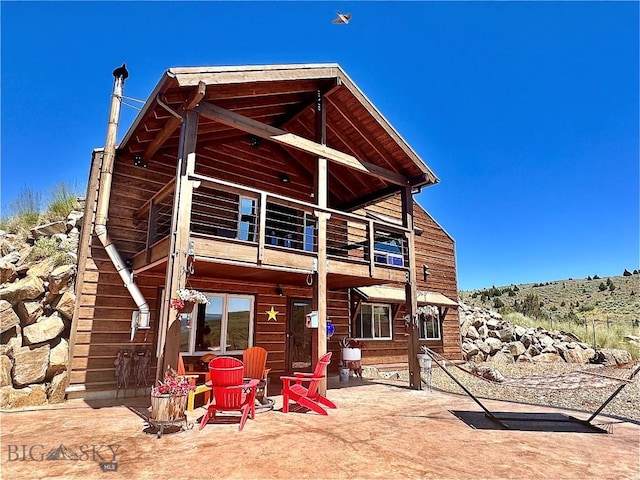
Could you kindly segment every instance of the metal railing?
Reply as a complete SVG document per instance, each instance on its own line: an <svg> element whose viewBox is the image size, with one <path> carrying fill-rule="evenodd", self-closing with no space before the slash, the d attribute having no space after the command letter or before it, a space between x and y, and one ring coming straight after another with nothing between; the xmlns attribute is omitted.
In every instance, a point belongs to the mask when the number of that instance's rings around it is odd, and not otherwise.
<svg viewBox="0 0 640 480"><path fill-rule="evenodd" d="M259 245L263 248L271 248L313 253L317 253L317 229L316 212L324 211L330 214L327 224L327 253L330 258L402 268L408 268L408 254L407 229L394 224L331 209L322 209L312 204L196 174L189 177L201 183L193 192L190 229L192 235L199 237L208 237ZM168 235L170 231L173 203L173 184L166 186L144 205L136 215L140 222L138 229L147 233L145 242L147 248Z"/></svg>

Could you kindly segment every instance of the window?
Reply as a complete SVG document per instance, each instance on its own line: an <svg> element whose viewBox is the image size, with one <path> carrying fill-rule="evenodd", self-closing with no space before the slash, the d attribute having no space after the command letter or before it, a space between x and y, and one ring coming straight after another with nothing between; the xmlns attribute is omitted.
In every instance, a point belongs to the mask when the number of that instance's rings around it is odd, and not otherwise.
<svg viewBox="0 0 640 480"><path fill-rule="evenodd" d="M266 244L311 252L315 251L316 245L315 219L312 214L282 205L268 202L266 208Z"/></svg>
<svg viewBox="0 0 640 480"><path fill-rule="evenodd" d="M389 305L381 304L370 304L365 303L361 304L359 313L356 318L354 328L355 338L381 339L391 339L391 310Z"/></svg>
<svg viewBox="0 0 640 480"><path fill-rule="evenodd" d="M419 312L419 327L420 339L441 339L440 330L440 317L439 308L435 306L427 306L425 307L420 307Z"/></svg>
<svg viewBox="0 0 640 480"><path fill-rule="evenodd" d="M304 250L307 252L314 252L315 250L316 237L315 228L315 219L312 214L305 213L304 241Z"/></svg>
<svg viewBox="0 0 640 480"><path fill-rule="evenodd" d="M254 297L226 294L208 294L209 304L197 305L192 314L181 314L181 352L192 354L198 352L213 352L217 354L238 354L253 344L253 314Z"/></svg>
<svg viewBox="0 0 640 480"><path fill-rule="evenodd" d="M256 208L257 204L256 199L248 197L241 197L239 199L239 210L238 233L238 239L252 242L256 242L256 217L257 219Z"/></svg>
<svg viewBox="0 0 640 480"><path fill-rule="evenodd" d="M374 263L398 266L404 266L403 242L401 238L397 237L393 237L389 234L378 232L376 232L376 238L374 244Z"/></svg>

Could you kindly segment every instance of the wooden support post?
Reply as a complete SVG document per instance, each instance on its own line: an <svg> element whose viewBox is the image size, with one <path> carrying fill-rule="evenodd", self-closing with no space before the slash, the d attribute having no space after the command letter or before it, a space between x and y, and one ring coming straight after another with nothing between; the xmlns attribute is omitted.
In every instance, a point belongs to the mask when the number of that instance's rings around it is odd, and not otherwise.
<svg viewBox="0 0 640 480"><path fill-rule="evenodd" d="M195 172L195 155L197 136L198 114L191 110L186 112L183 119L178 154L178 159L171 231L171 246L167 266L163 300L165 313L162 322L164 328L160 329L158 366L162 366L162 370L156 373L158 378L162 376L167 367L177 368L180 344L180 333L181 323L177 317L176 311L169 307L170 300L176 290L185 287L187 252L189 245L189 238L193 188L193 182L187 178Z"/></svg>
<svg viewBox="0 0 640 480"><path fill-rule="evenodd" d="M421 388L420 367L417 355L419 353L419 334L417 322L417 297L416 274L415 247L415 239L413 213L413 199L410 185L402 188L402 213L403 227L408 228L407 239L409 266L408 278L405 287L406 309L410 319L409 324L408 353L408 360L410 388L420 390Z"/></svg>
<svg viewBox="0 0 640 480"><path fill-rule="evenodd" d="M318 330L314 333L315 355L313 359L314 367L318 359L327 352L326 324L327 320L327 221L330 216L326 211L316 211L318 233L317 237L318 245L317 257L318 263L314 294L314 305L318 312ZM325 157L318 157L316 181L317 204L320 209L327 209L328 187L328 162ZM316 142L324 146L326 142L326 116L322 92L318 90L316 99L315 130ZM326 378L319 384L319 392L325 395L327 386Z"/></svg>

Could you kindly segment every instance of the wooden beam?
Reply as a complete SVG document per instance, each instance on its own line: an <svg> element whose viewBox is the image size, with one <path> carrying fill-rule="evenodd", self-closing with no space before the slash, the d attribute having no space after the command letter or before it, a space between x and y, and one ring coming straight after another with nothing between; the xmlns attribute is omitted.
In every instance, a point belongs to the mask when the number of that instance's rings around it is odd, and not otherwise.
<svg viewBox="0 0 640 480"><path fill-rule="evenodd" d="M318 314L318 328L314 337L316 354L313 359L314 369L317 360L327 352L326 320L328 311L327 300L327 223L330 213L316 211L317 225L318 232L317 237L317 255L318 265L315 285L314 300ZM319 155L317 160L316 183L316 196L318 207L323 210L327 208L328 194L328 161L323 155ZM322 92L318 89L316 98L315 113L315 141L321 146L326 146L326 116ZM322 396L326 394L327 383L326 378L320 381L318 390Z"/></svg>
<svg viewBox="0 0 640 480"><path fill-rule="evenodd" d="M409 269L408 276L405 286L406 312L409 317L408 359L410 388L420 390L421 386L420 365L417 356L419 352L419 334L417 320L417 293L416 270L415 243L413 209L413 197L411 192L412 188L408 186L402 189L402 214L403 226L410 230L407 233L409 260Z"/></svg>
<svg viewBox="0 0 640 480"><path fill-rule="evenodd" d="M394 195L402 189L394 184L393 186L386 187L363 197L358 198L353 201L341 204L334 207L338 210L351 212L367 206Z"/></svg>
<svg viewBox="0 0 640 480"><path fill-rule="evenodd" d="M164 128L160 131L153 141L148 145L143 154L143 158L147 160L151 158L180 125L183 119L172 116L165 124ZM185 112L193 109L204 97L206 90L206 84L201 81L188 100L182 105L180 107L177 112L181 116L183 116Z"/></svg>
<svg viewBox="0 0 640 480"><path fill-rule="evenodd" d="M194 182L189 179L195 169L195 154L197 139L198 113L191 110L186 112L185 119L182 126L178 163L176 169L176 186L175 190L171 231L171 244L168 257L165 281L165 287L162 299L163 305L163 317L159 323L158 360L156 378L160 379L168 366L176 369L179 355L180 343L180 322L176 317L176 312L169 306L171 297L177 289L185 287L183 273L186 267L186 252L188 248Z"/></svg>
<svg viewBox="0 0 640 480"><path fill-rule="evenodd" d="M194 109L204 116L224 124L271 141L320 157L345 166L377 177L387 182L399 185L408 185L408 179L401 175L378 166L358 159L353 156L286 131L254 120L236 113L219 107L207 102L202 102Z"/></svg>

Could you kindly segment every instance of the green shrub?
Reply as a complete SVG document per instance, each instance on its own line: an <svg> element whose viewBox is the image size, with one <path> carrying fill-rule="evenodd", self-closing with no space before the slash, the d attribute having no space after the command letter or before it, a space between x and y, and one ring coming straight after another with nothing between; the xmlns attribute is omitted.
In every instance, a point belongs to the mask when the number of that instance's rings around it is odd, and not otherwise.
<svg viewBox="0 0 640 480"><path fill-rule="evenodd" d="M58 243L58 240L52 237L42 237L35 241L34 247L27 258L28 261L36 261L49 258L55 266L74 263L74 259L68 255L69 246L66 242Z"/></svg>
<svg viewBox="0 0 640 480"><path fill-rule="evenodd" d="M25 186L16 198L8 204L8 215L3 219L0 225L2 229L14 234L28 235L30 230L38 224L40 215L40 207L41 195Z"/></svg>
<svg viewBox="0 0 640 480"><path fill-rule="evenodd" d="M64 183L61 183L55 186L51 195L51 200L46 210L45 215L47 221L56 221L66 219L70 212L78 208L77 194L68 186Z"/></svg>
<svg viewBox="0 0 640 480"><path fill-rule="evenodd" d="M601 282L598 288L600 290L598 291L602 291L606 290L607 286L603 283L605 282Z"/></svg>

